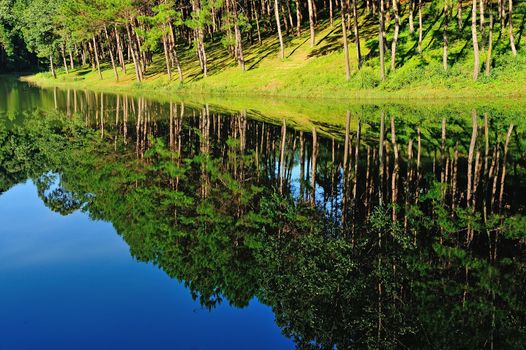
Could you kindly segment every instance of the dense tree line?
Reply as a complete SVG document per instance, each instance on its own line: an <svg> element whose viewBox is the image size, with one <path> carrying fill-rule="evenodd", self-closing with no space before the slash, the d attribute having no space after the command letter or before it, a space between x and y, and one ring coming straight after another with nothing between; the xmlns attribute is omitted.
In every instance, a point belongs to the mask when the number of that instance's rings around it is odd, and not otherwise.
<svg viewBox="0 0 526 350"><path fill-rule="evenodd" d="M368 23L375 22L378 40L368 56L378 57L381 78L396 70L399 57L399 41L401 29L407 27L418 42L418 52L422 53L424 33L439 16L441 20L444 71L450 66L449 49L452 34L464 32L465 19L471 21L471 37L474 60L473 79L478 79L483 59L486 75L490 74L495 33L508 40L511 53L518 55L513 24L514 0L442 0L438 1L416 0L189 0L182 1L166 0L0 0L0 64L6 64L9 55L13 55L13 43L22 39L30 52L47 59L53 76L57 65L63 65L66 72L75 66L89 64L100 71L101 62L111 63L117 81L121 72L126 73L126 62L133 62L135 78L139 81L143 80L156 52L163 53L165 60L166 72L171 80L174 74L182 82L184 69L178 57L178 51L185 45L194 49L204 78L208 72L207 46L215 38L220 38L225 47L225 56L230 56L245 70L244 50L246 45L262 41L263 37L277 36L279 40L279 58L284 59L285 37L299 35L308 27L311 47L316 45L316 33L322 21L327 20L332 24L337 18L341 18L342 47L345 53L346 77L350 79L349 39L355 43L358 69L365 59L360 38Z"/></svg>

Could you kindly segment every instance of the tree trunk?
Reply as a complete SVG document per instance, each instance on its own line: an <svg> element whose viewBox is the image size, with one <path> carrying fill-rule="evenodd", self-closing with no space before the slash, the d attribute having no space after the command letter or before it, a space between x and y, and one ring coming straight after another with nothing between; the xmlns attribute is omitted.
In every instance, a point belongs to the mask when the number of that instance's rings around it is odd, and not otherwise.
<svg viewBox="0 0 526 350"><path fill-rule="evenodd" d="M309 17L310 31L310 44L312 48L315 44L315 37L314 20L315 22L314 16L313 1L315 0L307 0L308 6Z"/></svg>
<svg viewBox="0 0 526 350"><path fill-rule="evenodd" d="M233 0L232 3L233 12L234 16L234 30L236 47L236 51L237 55L236 56L238 60L238 63L243 72L244 70L245 72L245 64L243 52L242 41L241 34L238 22L238 18L237 1Z"/></svg>
<svg viewBox="0 0 526 350"><path fill-rule="evenodd" d="M278 0L274 0L274 10L276 23L278 35L280 46L280 59L284 61L284 46L282 34L281 29L280 19L279 10L279 5Z"/></svg>
<svg viewBox="0 0 526 350"><path fill-rule="evenodd" d="M74 63L73 56L71 49L69 51L70 67L73 71L74 67Z"/></svg>
<svg viewBox="0 0 526 350"><path fill-rule="evenodd" d="M329 0L329 10L330 24L332 28L333 25L333 5L332 0Z"/></svg>
<svg viewBox="0 0 526 350"><path fill-rule="evenodd" d="M505 19L504 0L498 0L498 6L499 20L501 25L501 29L504 28Z"/></svg>
<svg viewBox="0 0 526 350"><path fill-rule="evenodd" d="M354 32L356 44L357 56L358 64L358 68L361 68L362 61L361 50L360 39L358 23L358 16L357 5L356 0L352 0L353 9L354 25ZM341 0L339 1L343 1L345 0Z"/></svg>
<svg viewBox="0 0 526 350"><path fill-rule="evenodd" d="M53 78L57 79L56 78L56 74L54 65L53 60L53 56L52 54L48 57L50 57L50 68Z"/></svg>
<svg viewBox="0 0 526 350"><path fill-rule="evenodd" d="M449 40L448 36L449 16L450 11L449 4L449 0L444 0L445 5L444 6L444 20L443 41L443 67L446 72L448 69L448 54Z"/></svg>
<svg viewBox="0 0 526 350"><path fill-rule="evenodd" d="M400 18L398 10L398 0L392 0L392 4L395 17L395 24L394 35L391 48L391 70L394 72L396 68L396 52L400 26Z"/></svg>
<svg viewBox="0 0 526 350"><path fill-rule="evenodd" d="M479 18L480 22L481 42L481 48L483 52L485 49L485 38L486 40L485 32L485 8L484 4L486 0L479 0L479 4L480 14Z"/></svg>
<svg viewBox="0 0 526 350"><path fill-rule="evenodd" d="M341 10L341 18L342 34L344 53L344 57L346 69L346 80L349 81L350 79L350 68L349 55L348 46L347 31L345 23L345 4L347 0L340 0Z"/></svg>
<svg viewBox="0 0 526 350"><path fill-rule="evenodd" d="M492 52L493 46L493 39L494 21L493 12L490 6L489 27L488 48L486 55L485 70L485 75L488 76L490 75L491 71Z"/></svg>
<svg viewBox="0 0 526 350"><path fill-rule="evenodd" d="M381 79L385 81L385 72L384 43L384 11L383 0L378 0L379 2L379 40L380 62L380 67Z"/></svg>
<svg viewBox="0 0 526 350"><path fill-rule="evenodd" d="M108 40L110 58L116 81L118 82L119 81L119 77L116 66L112 48L110 38L108 34L107 28L108 27L104 26L104 31L107 42Z"/></svg>
<svg viewBox="0 0 526 350"><path fill-rule="evenodd" d="M121 68L124 74L126 74L126 66L124 58L123 50L120 39L120 35L115 26L114 29L114 33L116 40L118 55Z"/></svg>
<svg viewBox="0 0 526 350"><path fill-rule="evenodd" d="M66 57L64 46L63 44L61 47L61 52L63 60L63 64L66 72L66 74L70 74L69 73Z"/></svg>
<svg viewBox="0 0 526 350"><path fill-rule="evenodd" d="M419 29L418 48L418 52L421 53L422 53L423 32L423 7L422 0L418 0L418 7L419 25Z"/></svg>
<svg viewBox="0 0 526 350"><path fill-rule="evenodd" d="M92 39L94 51L94 54L96 63L99 76L99 77L102 81L102 78L103 80L100 67L100 63L99 61L97 45L95 36L93 36Z"/></svg>
<svg viewBox="0 0 526 350"><path fill-rule="evenodd" d="M173 80L172 79L171 67L169 49L168 51L166 34L163 34L162 38L163 44L164 53L165 59L166 68L168 76L169 81Z"/></svg>
<svg viewBox="0 0 526 350"><path fill-rule="evenodd" d="M140 82L142 81L142 74L138 58L135 51L135 46L131 35L130 26L126 25L127 34L129 43L128 42L128 47L133 60L136 76L137 81Z"/></svg>
<svg viewBox="0 0 526 350"><path fill-rule="evenodd" d="M182 68L180 62L178 58L176 47L176 43L174 29L172 25L171 21L169 21L170 37L169 36L170 50L171 56L178 71L179 79L180 83L183 83L183 73Z"/></svg>
<svg viewBox="0 0 526 350"><path fill-rule="evenodd" d="M252 8L255 19L257 32L258 38L258 43L260 46L262 41L261 37L261 33L259 20L259 16L254 0L251 0Z"/></svg>
<svg viewBox="0 0 526 350"><path fill-rule="evenodd" d="M513 0L509 0L508 20L509 22L509 33L510 45L513 55L513 56L517 57L517 53L513 32Z"/></svg>
<svg viewBox="0 0 526 350"><path fill-rule="evenodd" d="M413 35L414 33L414 6L415 0L410 0L409 5L409 20L410 34Z"/></svg>
<svg viewBox="0 0 526 350"><path fill-rule="evenodd" d="M478 77L480 69L480 55L477 34L477 2L476 0L472 0L472 38L474 53L474 70L473 79L477 81Z"/></svg>

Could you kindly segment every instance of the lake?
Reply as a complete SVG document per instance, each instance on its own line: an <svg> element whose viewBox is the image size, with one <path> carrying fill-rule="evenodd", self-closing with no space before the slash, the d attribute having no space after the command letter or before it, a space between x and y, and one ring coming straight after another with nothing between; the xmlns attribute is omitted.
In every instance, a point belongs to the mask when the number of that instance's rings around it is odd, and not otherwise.
<svg viewBox="0 0 526 350"><path fill-rule="evenodd" d="M526 141L526 110L524 101L329 101L252 98L134 96L82 90L35 87L11 78L0 78L0 349L296 349L405 348L522 349L526 346Z"/></svg>

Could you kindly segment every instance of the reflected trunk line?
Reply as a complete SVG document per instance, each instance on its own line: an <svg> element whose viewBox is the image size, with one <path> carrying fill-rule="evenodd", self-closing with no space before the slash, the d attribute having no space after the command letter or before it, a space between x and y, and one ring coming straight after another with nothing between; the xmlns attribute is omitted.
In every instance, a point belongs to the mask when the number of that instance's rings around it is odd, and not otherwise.
<svg viewBox="0 0 526 350"><path fill-rule="evenodd" d="M126 95L124 98L124 112L123 131L123 139L124 145L127 145L127 141L128 137L127 133L128 117L128 98Z"/></svg>
<svg viewBox="0 0 526 350"><path fill-rule="evenodd" d="M454 163L453 169L452 180L451 200L452 216L455 211L455 210L457 203L457 190L458 172L459 150L459 142L457 141L455 145L454 154L454 159L453 163Z"/></svg>
<svg viewBox="0 0 526 350"><path fill-rule="evenodd" d="M359 119L358 123L358 127L356 135L355 153L354 164L354 172L353 191L353 195L354 207L356 208L357 189L359 177L359 161L360 153L361 131L361 122Z"/></svg>
<svg viewBox="0 0 526 350"><path fill-rule="evenodd" d="M503 198L506 173L507 168L506 167L507 163L508 151L511 135L513 131L514 125L510 124L508 131L506 135L506 140L505 140L503 157L501 175L500 184L499 201L498 205L499 207L499 211L501 212L503 208Z"/></svg>
<svg viewBox="0 0 526 350"><path fill-rule="evenodd" d="M120 96L117 96L116 104L115 117L115 123L114 142L114 148L115 152L117 150L117 146L118 136L120 132L119 122L120 114Z"/></svg>
<svg viewBox="0 0 526 350"><path fill-rule="evenodd" d="M404 229L407 233L408 227L408 220L407 213L408 213L411 194L412 193L411 186L413 179L413 140L411 137L408 142L407 153L407 161L406 180L404 198Z"/></svg>
<svg viewBox="0 0 526 350"><path fill-rule="evenodd" d="M382 206L383 204L383 194L384 178L383 180L384 174L384 149L383 151L384 143L384 122L385 116L382 110L381 115L379 142L379 149L378 153L379 163L379 174L378 189L379 205Z"/></svg>
<svg viewBox="0 0 526 350"><path fill-rule="evenodd" d="M496 196L499 171L500 163L500 145L498 142L495 147L496 151L495 161L493 171L493 181L491 194L490 199L491 197L490 204L490 212L493 212L494 208L494 204Z"/></svg>
<svg viewBox="0 0 526 350"><path fill-rule="evenodd" d="M300 192L300 197L301 201L305 201L304 185L305 183L305 144L304 135L303 131L300 131L300 176L299 180Z"/></svg>
<svg viewBox="0 0 526 350"><path fill-rule="evenodd" d="M467 184L466 204L469 208L471 205L471 201L473 178L473 160L475 149L476 142L477 138L477 131L478 127L477 122L477 115L475 109L472 112L472 133L468 156Z"/></svg>
<svg viewBox="0 0 526 350"><path fill-rule="evenodd" d="M441 169L440 182L442 183L446 183L445 175L446 169L446 119L444 118L442 119L441 134Z"/></svg>
<svg viewBox="0 0 526 350"><path fill-rule="evenodd" d="M286 129L287 129L285 120L283 120L282 123L281 137L280 158L278 170L279 174L280 182L279 189L280 187L280 193L283 193L283 182L285 167L285 150L286 138L287 134L286 133Z"/></svg>
<svg viewBox="0 0 526 350"><path fill-rule="evenodd" d="M70 99L70 89L67 89L67 92L66 97L67 95L66 102L66 115L69 117L71 117Z"/></svg>
<svg viewBox="0 0 526 350"><path fill-rule="evenodd" d="M317 164L318 148L318 144L317 133L316 128L312 128L312 163L311 192L311 206L313 207L315 206L316 190L316 170Z"/></svg>
<svg viewBox="0 0 526 350"><path fill-rule="evenodd" d="M101 121L100 119L101 134L101 138L104 139L104 121L105 117L104 100L104 95L101 91L100 108L100 115Z"/></svg>
<svg viewBox="0 0 526 350"><path fill-rule="evenodd" d="M397 210L396 205L397 207L398 193L398 184L399 162L399 158L398 147L396 141L396 129L395 125L394 116L391 116L391 142L393 147L394 159L394 166L392 176L391 188L392 190L392 220L394 224L397 219Z"/></svg>
<svg viewBox="0 0 526 350"><path fill-rule="evenodd" d="M479 150L477 150L475 158L474 175L473 185L472 202L473 210L476 210L477 206L477 201L476 203L477 198L479 181L480 177L480 174L482 170L482 163L480 160L481 155Z"/></svg>

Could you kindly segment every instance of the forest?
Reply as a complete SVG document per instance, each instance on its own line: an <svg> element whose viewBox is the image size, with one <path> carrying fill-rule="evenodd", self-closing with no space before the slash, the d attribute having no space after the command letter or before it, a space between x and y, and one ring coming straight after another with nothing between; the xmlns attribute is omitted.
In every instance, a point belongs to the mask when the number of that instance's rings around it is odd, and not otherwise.
<svg viewBox="0 0 526 350"><path fill-rule="evenodd" d="M479 80L486 83L497 81L502 89L516 90L523 88L522 80L525 63L520 46L524 27L526 6L522 2L510 0L437 1L415 0L202 0L181 1L165 0L144 1L123 0L0 0L0 68L5 70L48 69L52 77L77 82L90 76L99 80L139 82L161 79L164 84L206 84L206 77L217 75L217 79L208 79L208 85L223 89L229 84L245 89L267 83L265 90L279 89L292 80L288 89L324 85L345 90L384 87L389 90L396 90L420 81L449 88Z"/></svg>

